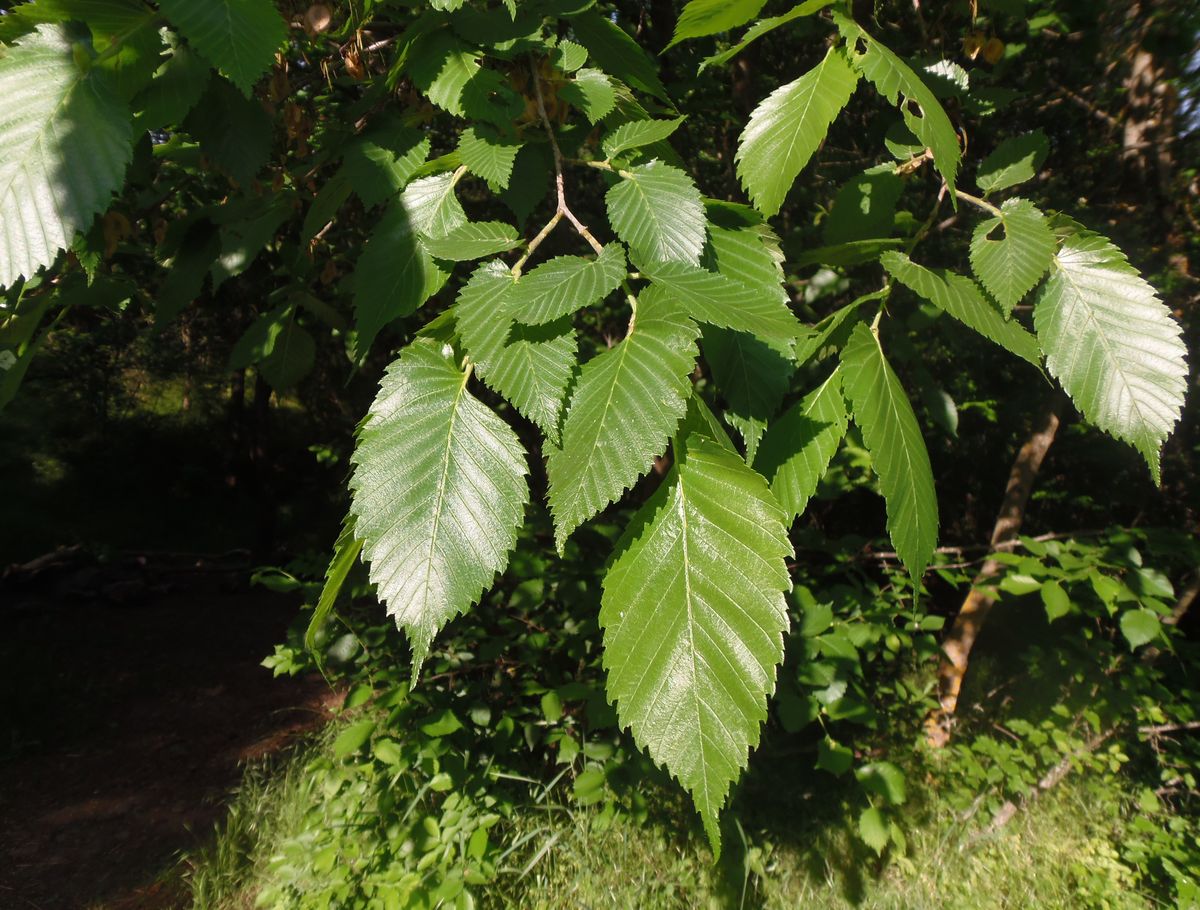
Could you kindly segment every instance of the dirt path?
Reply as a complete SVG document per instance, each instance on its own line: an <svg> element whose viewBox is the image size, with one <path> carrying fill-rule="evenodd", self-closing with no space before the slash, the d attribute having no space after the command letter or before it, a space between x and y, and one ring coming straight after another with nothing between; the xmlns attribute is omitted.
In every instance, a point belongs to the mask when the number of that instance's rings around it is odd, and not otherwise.
<svg viewBox="0 0 1200 910"><path fill-rule="evenodd" d="M282 748L326 719L334 697L321 679L275 680L259 664L295 616L294 600L266 593L169 595L134 606L95 604L0 603L0 908L145 910L186 905L178 877L170 874L180 852L204 842L222 813L222 800L240 777L240 764Z"/></svg>

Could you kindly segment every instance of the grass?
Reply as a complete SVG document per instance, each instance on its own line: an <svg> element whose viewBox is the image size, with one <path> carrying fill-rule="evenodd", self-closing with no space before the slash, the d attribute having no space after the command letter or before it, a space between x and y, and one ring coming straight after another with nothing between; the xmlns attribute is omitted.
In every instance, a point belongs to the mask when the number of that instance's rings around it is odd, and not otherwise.
<svg viewBox="0 0 1200 910"><path fill-rule="evenodd" d="M745 832L733 821L727 827L725 855L716 864L684 801L671 791L646 794L652 810L647 820L570 805L562 785L558 804L528 804L497 830L497 836L518 846L491 885L476 890L477 906L549 910L584 908L811 908L815 910L901 910L1101 907L1116 910L1153 907L1153 903L1136 893L1117 852L1126 804L1120 792L1098 800L1096 786L1070 778L992 837L972 844L959 817L930 793L916 795L906 830L908 853L880 860L852 835L857 811L851 784L800 791L807 810L785 805L787 822L780 821L780 807L769 804L772 787L745 788L735 814L748 825ZM239 910L254 907L257 894L272 881L271 861L284 839L298 831L315 791L305 769L314 755L328 754L339 727L336 723L308 747L269 764L249 767L224 824L206 849L185 859L185 873L197 910ZM769 770L801 781L812 774L793 765Z"/></svg>

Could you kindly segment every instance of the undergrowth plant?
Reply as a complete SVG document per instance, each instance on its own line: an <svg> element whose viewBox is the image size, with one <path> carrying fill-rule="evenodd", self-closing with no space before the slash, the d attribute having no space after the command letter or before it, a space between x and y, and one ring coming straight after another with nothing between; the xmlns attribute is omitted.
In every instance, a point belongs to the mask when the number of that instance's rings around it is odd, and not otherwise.
<svg viewBox="0 0 1200 910"><path fill-rule="evenodd" d="M1108 237L1038 202L1037 174L1052 151L1043 133L1018 130L980 157L968 142L976 122L1005 103L978 56L901 58L868 4L810 0L764 19L760 0L691 0L675 22L672 46L734 31L742 37L700 65L723 68L771 31L808 28L816 65L762 97L742 127L734 158L746 203L699 184L686 122L664 84L656 54L609 5L582 0L363 2L305 8L262 0L31 0L0 19L0 315L0 403L9 400L46 335L69 308L153 300L156 317L169 322L191 301L257 269L273 287L230 355L234 369L254 365L275 389L294 387L314 364L317 332L337 337L356 365L384 344L386 329L416 313L359 429L349 484L353 502L312 627L318 635L349 571L361 557L382 603L411 642L413 687L443 626L481 601L510 563L533 499L546 502L558 554L580 553L583 530L613 504L627 504L619 534L587 542L587 559L606 564L595 614L607 700L636 742L689 792L715 850L720 850L719 814L758 740L785 653L793 527L854 424L886 504L886 526L916 599L939 542L934 471L907 391L891 361L910 328L893 314L898 299L915 297L1027 364L1028 382L1057 381L1092 425L1133 446L1158 481L1160 450L1182 412L1186 372L1180 329L1152 288ZM797 318L780 241L769 223L853 97L871 105L884 137L874 164L840 190L823 226L825 246L804 251L804 262L842 271L866 291L813 325ZM850 649L932 647L931 626L876 633L830 631L813 605L795 679L781 687L779 709L804 718L815 700L850 705L852 680L835 696L838 663ZM103 267L143 211L157 212L154 292L140 291L136 274ZM897 838L885 810L904 799L891 768L867 764L858 771L876 800L860 821L869 844ZM1165 602L1106 600L1130 645L1150 644ZM971 226L948 269L925 255L931 233L947 211ZM490 863L483 815L449 839L467 863ZM353 268L341 286L337 259L321 259L322 244L339 244ZM1039 590L1062 611L1061 582L1051 575ZM835 768L846 760L831 738L821 761ZM428 838L450 837L448 825L420 822ZM338 56L313 63L323 42L337 42ZM905 192L914 212L899 218L896 201ZM396 745L396 762L419 761Z"/></svg>

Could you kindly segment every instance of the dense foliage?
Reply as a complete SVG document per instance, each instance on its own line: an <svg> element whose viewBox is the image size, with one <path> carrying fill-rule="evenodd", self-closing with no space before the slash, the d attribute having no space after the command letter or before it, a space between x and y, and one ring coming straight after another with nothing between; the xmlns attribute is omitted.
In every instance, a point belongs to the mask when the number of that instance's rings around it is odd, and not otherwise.
<svg viewBox="0 0 1200 910"><path fill-rule="evenodd" d="M221 340L232 372L259 377L255 401L328 389L353 371L383 378L355 433L348 514L306 637L320 653L360 558L376 595L408 640L411 656L359 646L387 715L350 726L332 748L335 762L370 746L379 775L325 784L390 819L385 834L461 871L440 880L438 900L492 879L505 854L489 840L492 796L480 782L520 736L534 749L528 700L469 728L435 684L505 644L489 611L523 590L544 651L575 668L529 684L560 762L580 766L575 795L601 792L605 766L570 729L578 717L621 731L688 790L715 853L723 842L721 812L772 715L789 734L822 725L817 767L861 782L860 838L878 853L903 845L904 776L893 762L843 744L827 725L856 722L898 743L930 712L946 728L959 693L931 681L947 593L973 584L938 547L943 525L970 531L961 505L986 484L953 473L960 416L972 408L992 415L956 457L988 466L1058 385L1089 425L1132 447L1160 485L1165 445L1182 416L1188 377L1181 324L1121 248L1070 174L1076 149L1046 131L1019 76L1041 41L1096 40L1113 26L1087 4L993 1L947 9L808 0L764 18L762 0L641 5L567 0L289 5L262 0L29 0L0 17L0 375L0 408L12 399L39 351L80 309L102 309ZM1195 704L1167 681L1195 666L1184 645L1168 669L1153 654L1179 640L1174 583L1196 560L1179 540L1146 565L1144 531L1017 538L1040 455L1022 482L1015 520L974 583L991 600L1039 595L1049 623L1072 623L1073 636L1046 635L1039 669L1065 668L1054 710L1010 726L1022 747L980 737L957 745L956 792L1014 796L1067 756L1091 756L1136 714L1134 728L1193 724ZM1183 895L1195 887L1195 854L1184 851L1143 874ZM400 902L418 893L428 866L377 869ZM871 538L886 530L893 547L863 570L845 533ZM436 645L445 625L471 609L477 642ZM454 791L439 819L412 814L428 792ZM429 776L408 793L385 782L416 766ZM273 659L278 670L299 669L309 660L291 645ZM1163 7L1155 16L1195 32L1195 15ZM814 501L852 503L811 518ZM1158 192L1175 193L1161 159ZM436 742L464 739L451 759ZM1091 496L1114 486L1098 475Z"/></svg>

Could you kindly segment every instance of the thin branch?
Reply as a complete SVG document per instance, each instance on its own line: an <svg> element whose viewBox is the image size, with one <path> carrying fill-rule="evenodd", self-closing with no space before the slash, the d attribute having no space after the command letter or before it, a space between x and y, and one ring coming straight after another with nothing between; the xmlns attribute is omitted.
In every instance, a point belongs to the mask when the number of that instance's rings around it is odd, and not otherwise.
<svg viewBox="0 0 1200 910"><path fill-rule="evenodd" d="M529 243L524 253L512 267L511 272L514 278L519 278L524 266L537 248L554 229L563 217L561 210L556 210L552 217L533 239Z"/></svg>
<svg viewBox="0 0 1200 910"><path fill-rule="evenodd" d="M1145 735L1152 736L1156 736L1168 733L1179 732L1187 732L1200 730L1200 721L1192 721L1183 723L1152 725L1139 727L1138 732Z"/></svg>
<svg viewBox="0 0 1200 910"><path fill-rule="evenodd" d="M955 193L958 198L968 202L988 212L994 216L1001 216L1002 212L998 207L978 197L972 195L956 188Z"/></svg>
<svg viewBox="0 0 1200 910"><path fill-rule="evenodd" d="M551 146L554 162L557 199L557 211L568 220L580 235L592 248L598 254L602 252L603 247L570 209L566 201L563 168L564 159L546 111L536 63L531 58L530 65L538 113Z"/></svg>

